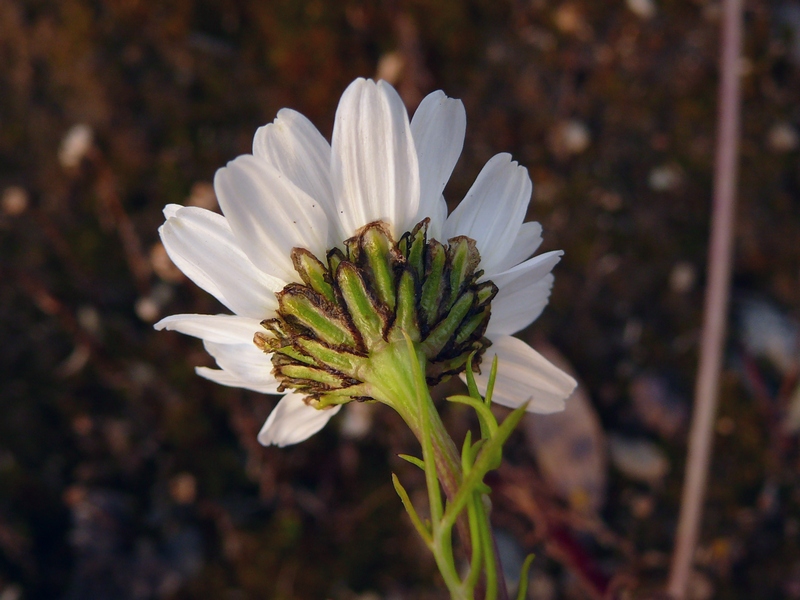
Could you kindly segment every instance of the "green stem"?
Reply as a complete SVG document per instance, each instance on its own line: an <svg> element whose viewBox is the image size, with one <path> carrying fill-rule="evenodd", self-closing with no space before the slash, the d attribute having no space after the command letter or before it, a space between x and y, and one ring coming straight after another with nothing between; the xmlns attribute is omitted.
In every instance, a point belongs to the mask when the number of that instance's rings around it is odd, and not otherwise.
<svg viewBox="0 0 800 600"><path fill-rule="evenodd" d="M433 432L431 427L434 413L439 418L424 378L424 357L417 360L412 359L411 369L416 385L415 394L417 407L429 414L421 419L422 431L421 441L429 499L433 537L432 550L438 566L453 599L469 599L464 594L464 590L458 575L452 551L452 527L443 526L442 519L443 511L441 493L439 485L439 470L434 449ZM408 355L415 358L418 356L410 337L406 336Z"/></svg>
<svg viewBox="0 0 800 600"><path fill-rule="evenodd" d="M368 381L372 388L372 396L394 408L409 426L424 449L424 441L427 437L432 442L432 454L439 480L448 498L454 497L461 484L461 471L459 451L447 432L430 395L424 375L427 358L413 344L409 345L405 340L398 343L389 343L379 352L373 351L368 372L362 374L363 380ZM468 535L468 527L463 532Z"/></svg>
<svg viewBox="0 0 800 600"><path fill-rule="evenodd" d="M453 600L473 600L480 573L485 574L486 600L496 600L498 596L498 572L499 566L488 514L480 492L483 476L496 460L500 448L510 432L509 423L499 428L503 434L483 446L469 474L462 472L461 458L454 442L447 432L430 395L425 377L426 357L407 336L403 342L390 342L378 351L371 351L369 370L361 375L372 388L372 396L394 408L409 426L422 446L422 465L425 471L431 518L430 535L426 531L423 537L433 553L438 567ZM453 554L452 529L456 527L466 554L471 557L471 572L464 581L460 579ZM500 600L507 600L503 585L499 585ZM420 528L414 512L410 511L415 527ZM448 500L443 506L440 484ZM407 504L407 495L403 494L400 498Z"/></svg>
<svg viewBox="0 0 800 600"><path fill-rule="evenodd" d="M481 544L475 542L472 549L472 556L470 566L470 571L465 583L468 592L472 593L478 583L482 571L481 566L483 558L483 549ZM480 539L480 527L478 511L476 504L481 501L477 494L468 505L468 518L469 522L471 539L476 540Z"/></svg>
<svg viewBox="0 0 800 600"><path fill-rule="evenodd" d="M495 553L494 540L489 520L483 498L479 497L477 500L478 510L479 530L481 534L480 542L485 556L486 590L486 600L496 600L498 588L497 563Z"/></svg>

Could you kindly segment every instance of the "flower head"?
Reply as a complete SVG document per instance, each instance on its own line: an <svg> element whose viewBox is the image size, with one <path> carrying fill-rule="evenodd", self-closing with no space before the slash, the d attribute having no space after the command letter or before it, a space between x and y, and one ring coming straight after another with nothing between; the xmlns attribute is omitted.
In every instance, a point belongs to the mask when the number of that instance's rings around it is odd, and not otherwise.
<svg viewBox="0 0 800 600"><path fill-rule="evenodd" d="M197 367L198 374L218 383L268 393L286 393L258 435L261 443L284 445L299 442L321 429L346 401L376 399L390 403L373 358L406 334L417 345L429 384L463 371L470 355L500 358L493 400L513 408L529 400L530 411L545 413L561 410L576 382L512 334L532 323L547 304L553 280L551 270L563 254L558 250L530 258L542 242L539 223L523 223L533 187L527 172L506 154L498 154L485 165L464 199L448 217L443 191L463 147L466 119L462 103L436 91L424 99L410 121L399 95L388 83L357 79L345 90L337 110L331 145L300 113L284 108L273 122L256 131L252 155L240 156L216 173L214 185L224 216L199 208L168 205L160 234L171 259L192 280L231 310L234 315L173 315L155 325L199 337L220 368ZM475 376L482 393L487 383L488 369Z"/></svg>

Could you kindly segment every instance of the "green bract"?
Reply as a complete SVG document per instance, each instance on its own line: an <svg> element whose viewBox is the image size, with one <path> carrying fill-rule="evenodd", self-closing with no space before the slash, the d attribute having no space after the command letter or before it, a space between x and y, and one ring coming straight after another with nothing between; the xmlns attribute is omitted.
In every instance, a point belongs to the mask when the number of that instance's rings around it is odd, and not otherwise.
<svg viewBox="0 0 800 600"><path fill-rule="evenodd" d="M327 266L306 249L296 248L292 251L293 264L304 284L291 283L278 293L278 317L262 321L265 331L255 333L254 343L266 353L272 354L273 370L282 391L292 389L307 396L307 402L320 407L355 400L378 400L372 361L394 344L402 342L406 333L424 358L426 383L433 385L463 371L470 355L474 353L475 365L491 342L484 335L490 316L490 304L499 289L490 281L478 282L484 271L477 269L481 259L474 241L466 236L453 237L446 245L427 237L429 220L425 219L395 243L386 224L378 221L366 225L353 237L344 242L344 251L336 247L327 253Z"/></svg>

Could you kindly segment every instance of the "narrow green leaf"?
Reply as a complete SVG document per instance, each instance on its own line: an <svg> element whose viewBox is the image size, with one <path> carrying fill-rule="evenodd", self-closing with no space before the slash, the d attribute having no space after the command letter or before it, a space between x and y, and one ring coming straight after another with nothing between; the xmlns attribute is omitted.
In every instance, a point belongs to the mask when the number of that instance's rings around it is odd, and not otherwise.
<svg viewBox="0 0 800 600"><path fill-rule="evenodd" d="M510 413L502 423L497 428L492 436L484 445L476 462L480 461L483 454L487 455L485 464L486 472L498 468L502 460L502 449L505 443L524 415L529 402L527 402L522 405Z"/></svg>
<svg viewBox="0 0 800 600"><path fill-rule="evenodd" d="M527 594L529 579L528 575L531 564L535 558L535 554L529 554L526 558L521 569L516 600L524 600L527 598Z"/></svg>
<svg viewBox="0 0 800 600"><path fill-rule="evenodd" d="M492 490L488 485L483 482L479 482L475 487L475 492L478 496L483 494L490 495ZM491 470L493 469L488 469Z"/></svg>
<svg viewBox="0 0 800 600"><path fill-rule="evenodd" d="M471 451L472 447L472 433L469 429L466 433L462 447L461 459L462 461L462 470L464 474L468 473L472 465L473 459Z"/></svg>
<svg viewBox="0 0 800 600"><path fill-rule="evenodd" d="M464 582L465 589L467 593L468 598L474 598L474 589L478 582L482 571L481 567L482 561L482 544L479 543L480 537L480 526L479 511L482 507L477 506L477 503L482 501L479 495L473 495L467 503L468 519L470 534L470 539L472 543L472 554L469 572Z"/></svg>
<svg viewBox="0 0 800 600"><path fill-rule="evenodd" d="M432 541L431 534L427 527L421 521L406 491L400 482L396 474L392 473L392 480L394 487L416 530L428 546L431 547Z"/></svg>
<svg viewBox="0 0 800 600"><path fill-rule="evenodd" d="M474 376L473 365L473 361L476 354L477 353L473 352L469 355L466 368L466 374L468 389L471 396L476 399L483 401L483 399L479 392Z"/></svg>
<svg viewBox="0 0 800 600"><path fill-rule="evenodd" d="M474 409L479 419L483 439L488 439L494 436L498 428L497 422L491 411L483 401L474 398L470 396L462 395L455 395L446 398L450 402L468 405Z"/></svg>
<svg viewBox="0 0 800 600"><path fill-rule="evenodd" d="M502 453L502 447L525 413L528 403L526 402L511 413L499 426L497 431L493 437L484 443L471 471L466 474L458 491L453 499L448 504L441 522L443 527L452 526L460 512L464 509L469 497L479 485L483 485L483 479L485 475L497 461L497 456Z"/></svg>
<svg viewBox="0 0 800 600"><path fill-rule="evenodd" d="M398 457L418 467L424 471L425 469L425 463L420 459L416 457L410 455L404 454L398 454Z"/></svg>
<svg viewBox="0 0 800 600"><path fill-rule="evenodd" d="M498 356L494 355L489 377L487 384L487 388L485 398L485 402L487 406L491 406L492 401L492 397L497 374L498 366Z"/></svg>
<svg viewBox="0 0 800 600"><path fill-rule="evenodd" d="M480 507L480 517L481 522L480 533L481 543L484 547L485 561L485 566L484 570L485 574L486 592L485 600L496 600L497 596L498 585L498 565L495 559L494 550L494 542L491 530L491 527L486 510Z"/></svg>
<svg viewBox="0 0 800 600"><path fill-rule="evenodd" d="M423 410L420 416L422 427L422 437L421 442L425 467L426 485L428 493L433 535L437 536L440 531L441 520L443 512L440 485L434 455L433 443L431 431L430 411L436 411L430 396L425 377L424 368L420 363L414 343L406 332L402 332L405 338L406 354L405 360L409 363L415 385L414 384L415 404Z"/></svg>

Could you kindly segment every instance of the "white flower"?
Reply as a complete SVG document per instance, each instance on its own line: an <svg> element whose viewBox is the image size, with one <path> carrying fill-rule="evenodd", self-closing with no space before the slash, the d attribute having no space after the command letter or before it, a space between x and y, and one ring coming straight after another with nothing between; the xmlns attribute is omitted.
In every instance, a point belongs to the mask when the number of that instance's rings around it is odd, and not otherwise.
<svg viewBox="0 0 800 600"><path fill-rule="evenodd" d="M463 200L450 216L442 193L463 147L466 119L462 103L438 91L425 97L410 122L405 107L395 90L387 82L357 79L345 90L337 109L331 145L303 115L288 109L281 110L274 122L257 130L251 155L240 156L218 171L213 182L224 217L202 208L167 205L160 234L170 258L189 278L224 304L234 315L173 315L154 326L201 338L220 368L197 367L198 374L219 384L277 394L279 382L273 377L271 358L253 343L254 332L261 331L260 321L275 316L278 304L274 295L291 282L301 282L289 256L294 247L306 248L324 261L326 250L338 246L366 224L379 220L389 224L396 239L426 217L430 218L429 236L443 241L462 234L475 240L481 256L480 267L500 290L494 299L486 336L492 341L483 365L498 355L499 367L493 400L511 408L529 400L531 412L546 413L560 411L577 383L512 334L533 322L547 304L553 281L550 271L563 255L559 250L530 258L542 241L539 223L523 223L533 187L527 172L506 154L498 154L487 163ZM305 404L301 395L293 392L284 395L259 434L260 443L284 445L300 442L321 429L340 407L320 410ZM485 391L489 369L476 376L481 392Z"/></svg>

